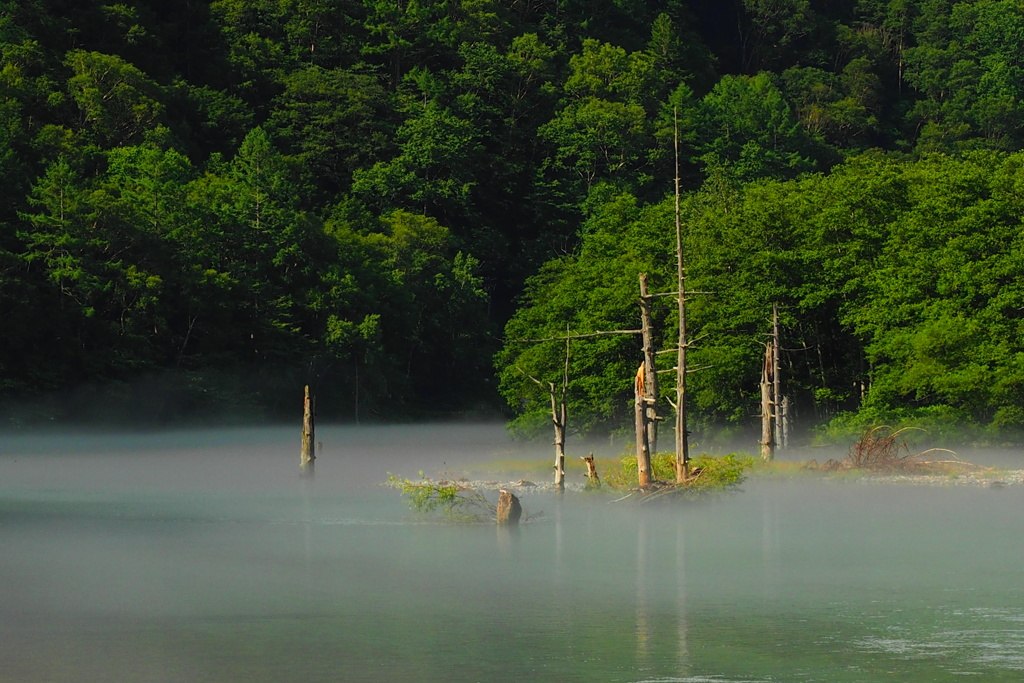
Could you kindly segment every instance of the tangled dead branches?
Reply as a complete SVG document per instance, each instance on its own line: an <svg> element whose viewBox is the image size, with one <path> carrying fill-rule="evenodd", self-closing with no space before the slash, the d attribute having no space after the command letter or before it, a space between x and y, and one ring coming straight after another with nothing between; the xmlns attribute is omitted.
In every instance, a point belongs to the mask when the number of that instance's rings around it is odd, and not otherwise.
<svg viewBox="0 0 1024 683"><path fill-rule="evenodd" d="M906 432L914 428L894 430L887 426L876 426L868 431L850 447L848 455L840 461L831 459L819 467L825 471L854 470L865 470L878 473L911 473L920 474L976 467L970 463L959 460L954 452L947 449L933 448L918 452L912 452L905 437ZM947 458L939 460L932 458L939 453L949 454Z"/></svg>

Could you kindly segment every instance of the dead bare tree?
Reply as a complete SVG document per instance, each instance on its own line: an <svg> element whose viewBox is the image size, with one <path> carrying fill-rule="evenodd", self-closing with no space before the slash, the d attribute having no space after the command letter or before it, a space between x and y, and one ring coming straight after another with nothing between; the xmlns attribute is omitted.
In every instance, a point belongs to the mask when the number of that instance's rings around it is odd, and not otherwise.
<svg viewBox="0 0 1024 683"><path fill-rule="evenodd" d="M682 236L680 205L680 197L678 111L674 110L674 138L675 172L674 188L675 204L674 208L676 237L678 323L676 399L675 404L676 415L675 430L676 462L676 483L684 483L689 475L689 451L686 406L686 380L687 370L686 353L687 349L686 318L685 263Z"/></svg>
<svg viewBox="0 0 1024 683"><path fill-rule="evenodd" d="M787 422L788 402L782 394L780 352L779 305L774 302L772 316L772 330L769 341L766 345L760 386L761 392L761 409L762 431L760 442L760 450L762 459L769 461L774 459L776 449L780 447L785 448L788 428Z"/></svg>
<svg viewBox="0 0 1024 683"><path fill-rule="evenodd" d="M760 385L761 399L761 419L762 431L760 443L760 453L763 460L770 461L774 459L775 435L773 416L774 401L773 396L773 373L774 343L770 341L766 344Z"/></svg>
<svg viewBox="0 0 1024 683"><path fill-rule="evenodd" d="M566 400L568 384L568 372L570 356L570 336L564 337L566 346L561 385L559 388L554 382L546 382L550 400L551 416L554 433L555 465L555 485L558 492L564 492L564 479L565 447L567 416L567 404ZM544 387L545 383L520 369L521 373L539 386Z"/></svg>
<svg viewBox="0 0 1024 683"><path fill-rule="evenodd" d="M780 358L781 346L779 320L779 306L776 301L773 305L772 360L772 376L773 380L772 391L774 418L775 441L777 446L783 449L787 447L787 428L786 421L788 417L786 408L788 403L782 393L781 367Z"/></svg>
<svg viewBox="0 0 1024 683"><path fill-rule="evenodd" d="M644 360L644 390L643 394L645 427L649 454L657 454L658 434L658 423L660 419L657 409L657 401L659 395L652 327L652 302L654 298L648 293L647 274L642 272L639 276L641 316L641 331Z"/></svg>
<svg viewBox="0 0 1024 683"><path fill-rule="evenodd" d="M555 463L554 467L556 489L560 492L564 491L564 470L567 415L567 394L569 377L570 345L571 340L591 338L601 336L627 334L639 334L641 330L612 330L572 335L567 332L565 336L537 339L524 339L516 340L522 343L536 343L552 341L564 341L566 345L561 385L557 386L554 382L544 382L526 372L522 368L518 368L521 373L539 386L548 390L551 406L551 417L554 430Z"/></svg>

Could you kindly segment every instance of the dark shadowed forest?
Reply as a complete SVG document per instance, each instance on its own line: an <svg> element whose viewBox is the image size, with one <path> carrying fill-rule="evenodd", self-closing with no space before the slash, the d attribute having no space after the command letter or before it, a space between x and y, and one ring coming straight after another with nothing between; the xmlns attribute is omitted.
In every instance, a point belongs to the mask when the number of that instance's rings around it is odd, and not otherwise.
<svg viewBox="0 0 1024 683"><path fill-rule="evenodd" d="M561 381L566 344L525 341L638 327L638 273L647 272L653 292L675 288L675 144L678 151L692 365L688 405L693 429L729 433L756 423L762 357L777 306L785 392L799 425L837 432L879 422L958 430L988 441L1010 441L1024 424L1024 7L1014 0L693 0L213 0L0 0L0 407L7 425L56 420L130 419L153 424L298 415L303 383L315 387L321 419L362 421L502 412L523 434L550 428L547 382ZM570 347L567 395L572 433L601 434L631 425L632 379L642 355L635 335L581 338ZM678 330L673 303L653 311L657 343L671 349Z"/></svg>

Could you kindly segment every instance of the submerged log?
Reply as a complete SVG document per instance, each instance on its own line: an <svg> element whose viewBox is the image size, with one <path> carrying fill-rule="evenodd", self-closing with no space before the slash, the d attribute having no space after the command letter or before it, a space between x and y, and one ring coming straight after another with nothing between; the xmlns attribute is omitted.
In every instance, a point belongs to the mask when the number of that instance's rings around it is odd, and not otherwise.
<svg viewBox="0 0 1024 683"><path fill-rule="evenodd" d="M497 508L497 524L518 524L522 515L522 508L519 500L513 493L501 488Z"/></svg>

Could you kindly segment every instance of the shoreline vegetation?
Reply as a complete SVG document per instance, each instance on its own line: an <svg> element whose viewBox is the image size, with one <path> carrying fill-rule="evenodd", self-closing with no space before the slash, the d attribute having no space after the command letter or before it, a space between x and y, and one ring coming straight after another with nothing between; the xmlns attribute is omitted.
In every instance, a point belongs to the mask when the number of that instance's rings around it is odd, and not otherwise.
<svg viewBox="0 0 1024 683"><path fill-rule="evenodd" d="M524 501L527 511L522 522L526 523L544 518L543 511L532 512L529 507L533 499L559 493L553 481L536 481L504 472L487 474L481 470L471 478L449 474L434 479L424 476L421 471L419 480L403 479L392 475L384 485L402 490L412 511L423 516L435 515L447 521L457 523L493 523L497 506L489 501L505 490ZM805 480L810 478L845 485L899 485L945 487L970 487L999 489L1024 485L1024 469L1005 469L975 466L970 469L951 470L944 473L930 473L926 471L887 473L862 469L824 470L810 462L755 463L748 471L744 481L771 480ZM605 504L619 503L629 500L640 505L673 494L685 494L686 490L667 484L642 493L638 488L625 489L604 488ZM566 482L563 493L572 497L595 495L585 482ZM742 488L738 485L718 488L715 493L742 493ZM536 461L537 469L547 463ZM714 489L708 488L703 493L710 493ZM690 499L702 496L684 496Z"/></svg>
<svg viewBox="0 0 1024 683"><path fill-rule="evenodd" d="M604 493L611 504L628 500L641 504L664 498L691 499L740 491L741 484L748 479L815 479L854 483L930 485L935 486L973 486L995 488L1024 485L1024 471L982 466L962 459L953 451L943 448L913 449L907 439L909 430L879 426L866 431L841 460L772 461L758 460L744 453L732 453L716 457L705 454L693 459L693 475L681 484L671 483L675 455L668 452L659 453L652 458L653 482L645 487L638 484L635 454L627 453L618 460L611 458L596 460L591 456L582 477L559 484L550 479L530 476L545 474L548 467L546 462L497 462L459 474L448 472L434 480L420 471L418 481L390 475L385 485L401 490L413 511L422 514L440 513L450 521L476 523L492 521L496 507L489 502L488 494L512 495L518 505L519 497L566 492L573 494ZM594 472L601 467L607 473L603 485Z"/></svg>
<svg viewBox="0 0 1024 683"><path fill-rule="evenodd" d="M926 471L883 472L864 469L825 470L811 462L794 462L755 463L745 473L744 482L763 480L803 480L812 479L839 483L941 486L972 486L986 488L998 488L1024 486L1024 469L1009 469L976 466L951 468L945 471ZM393 475L385 485L395 488L417 490L422 494L428 490L449 488L456 495L464 493L473 498L486 500L487 496L506 490L521 498L557 493L556 485L551 481L533 479L519 474L525 470L535 471L547 465L546 460L533 463L523 463L518 470L507 470L497 463L494 469L478 468L471 472L455 475L450 472L433 478L420 474L420 480L402 479ZM563 488L566 494L588 494L592 491L582 479L586 472L579 472L581 481L567 481ZM604 489L610 503L636 492L637 488L620 489L608 486ZM431 512L437 507L433 505L424 510L410 501L410 507L416 511ZM655 488L648 496L656 495L665 489ZM737 485L729 489L741 493L741 487ZM403 490L403 494L409 495L409 491Z"/></svg>

